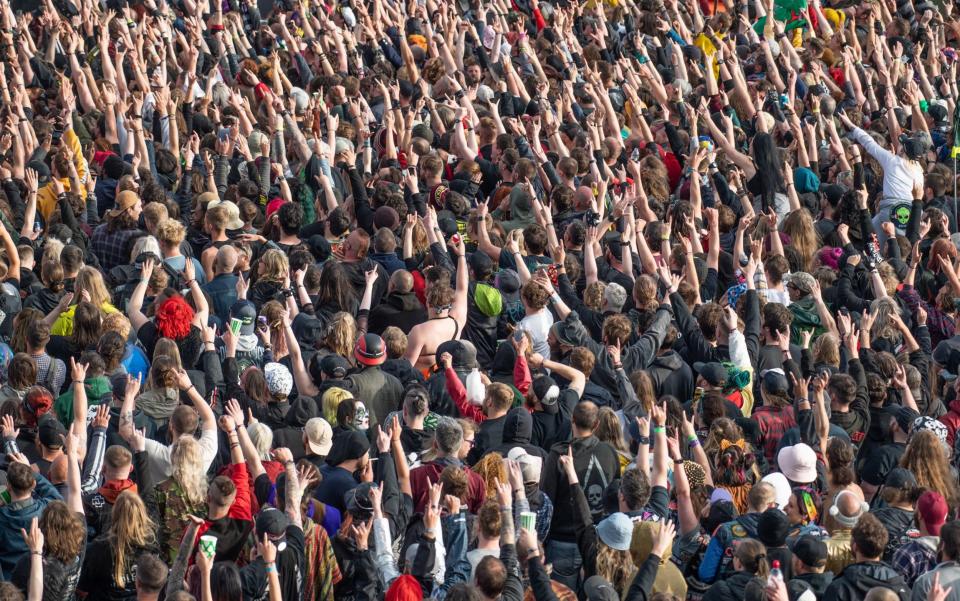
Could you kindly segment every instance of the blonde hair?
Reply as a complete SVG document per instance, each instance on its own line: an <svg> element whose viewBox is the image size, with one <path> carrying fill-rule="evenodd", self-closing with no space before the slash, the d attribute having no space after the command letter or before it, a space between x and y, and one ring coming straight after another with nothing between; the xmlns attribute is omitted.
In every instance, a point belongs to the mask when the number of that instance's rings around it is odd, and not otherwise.
<svg viewBox="0 0 960 601"><path fill-rule="evenodd" d="M115 554L113 571L114 583L120 589L126 588L125 576L128 571L129 564L135 560L134 553L136 549L151 545L155 540L155 524L150 518L141 496L127 490L120 493L113 506L111 523L108 533L108 539Z"/></svg>
<svg viewBox="0 0 960 601"><path fill-rule="evenodd" d="M247 429L248 434L261 460L266 461L271 460L270 452L273 442L273 431L266 425L261 422L257 422L250 425Z"/></svg>
<svg viewBox="0 0 960 601"><path fill-rule="evenodd" d="M599 417L598 424L595 434L598 439L610 445L617 451L624 453L629 453L629 448L624 439L623 432L623 427L615 412L609 407L601 407L599 410Z"/></svg>
<svg viewBox="0 0 960 601"><path fill-rule="evenodd" d="M157 228L157 239L161 245L170 248L174 248L179 247L180 243L184 240L186 233L186 227L178 220L168 218L160 222Z"/></svg>
<svg viewBox="0 0 960 601"><path fill-rule="evenodd" d="M179 346L175 340L164 337L156 341L154 353L154 360L160 356L166 356L172 359L178 369L183 368Z"/></svg>
<svg viewBox="0 0 960 601"><path fill-rule="evenodd" d="M206 502L207 482L201 448L199 443L192 435L186 434L176 440L171 448L170 462L172 467L171 478L179 485L188 504L192 506L201 506Z"/></svg>
<svg viewBox="0 0 960 601"><path fill-rule="evenodd" d="M81 301L81 292L85 290L90 294L90 303L102 311L103 307L110 304L111 298L110 294L102 275L98 270L88 266L84 266L79 271L75 281L74 300L74 304L79 304Z"/></svg>
<svg viewBox="0 0 960 601"><path fill-rule="evenodd" d="M129 337L131 329L131 325L127 317L121 313L117 312L106 315L102 321L102 333L112 332L116 332L126 341Z"/></svg>
<svg viewBox="0 0 960 601"><path fill-rule="evenodd" d="M947 449L936 434L928 430L920 430L913 434L900 461L900 466L909 470L915 475L918 486L940 492L944 497L950 507L954 507L960 498L960 490L955 477L952 477L948 459Z"/></svg>
<svg viewBox="0 0 960 601"><path fill-rule="evenodd" d="M611 583L614 589L621 592L621 599L628 590L637 571L630 550L620 551L608 546L598 539L596 559L596 566L597 574Z"/></svg>
<svg viewBox="0 0 960 601"><path fill-rule="evenodd" d="M357 325L355 319L350 313L342 312L338 312L333 317L329 323L327 333L324 339L324 347L328 349L335 354L349 358L353 356L354 347L357 337Z"/></svg>
<svg viewBox="0 0 960 601"><path fill-rule="evenodd" d="M344 389L337 387L331 387L323 394L321 400L323 415L324 419L332 424L338 422L337 418L338 408L341 403L345 401L354 399L353 394Z"/></svg>
<svg viewBox="0 0 960 601"><path fill-rule="evenodd" d="M584 304L595 311L601 311L602 309L604 292L606 288L606 283L597 281L587 285L586 289L584 291Z"/></svg>
<svg viewBox="0 0 960 601"><path fill-rule="evenodd" d="M811 351L813 356L814 364L822 363L838 367L840 363L839 346L839 342L837 338L834 334L827 332L818 337L813 343L811 347Z"/></svg>
<svg viewBox="0 0 960 601"><path fill-rule="evenodd" d="M270 249L261 256L259 263L263 268L263 273L257 278L268 281L283 282L289 273L289 264L287 256L281 251L277 249Z"/></svg>
<svg viewBox="0 0 960 601"><path fill-rule="evenodd" d="M884 338L888 339L896 343L900 341L902 337L896 323L891 316L898 311L897 305L889 296L872 301L870 308L870 313L875 316L875 320L870 332L871 339Z"/></svg>

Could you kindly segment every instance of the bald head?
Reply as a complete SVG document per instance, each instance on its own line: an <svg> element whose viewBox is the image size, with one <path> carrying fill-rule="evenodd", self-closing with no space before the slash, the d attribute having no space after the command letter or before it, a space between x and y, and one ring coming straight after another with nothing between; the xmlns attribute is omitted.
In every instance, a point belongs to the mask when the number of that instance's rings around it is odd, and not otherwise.
<svg viewBox="0 0 960 601"><path fill-rule="evenodd" d="M238 252L232 245L225 245L218 250L214 263L214 270L216 274L231 273L236 267L238 260Z"/></svg>
<svg viewBox="0 0 960 601"><path fill-rule="evenodd" d="M51 462L48 474L48 478L51 483L55 485L65 483L67 478L67 468L68 466L66 454L61 454Z"/></svg>
<svg viewBox="0 0 960 601"><path fill-rule="evenodd" d="M389 281L389 290L401 293L408 293L412 291L414 283L413 277L409 271L401 269L393 273Z"/></svg>
<svg viewBox="0 0 960 601"><path fill-rule="evenodd" d="M888 587L878 586L870 589L864 599L864 601L899 601L899 597L898 594Z"/></svg>
<svg viewBox="0 0 960 601"><path fill-rule="evenodd" d="M848 518L856 518L860 516L861 512L861 500L851 493L849 494L839 494L836 498L835 504L837 507L841 515Z"/></svg>

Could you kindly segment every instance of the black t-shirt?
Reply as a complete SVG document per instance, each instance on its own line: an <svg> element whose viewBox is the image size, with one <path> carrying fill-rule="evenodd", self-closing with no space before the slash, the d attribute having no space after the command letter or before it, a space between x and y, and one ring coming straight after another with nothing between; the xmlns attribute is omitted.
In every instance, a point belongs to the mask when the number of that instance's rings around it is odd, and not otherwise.
<svg viewBox="0 0 960 601"><path fill-rule="evenodd" d="M558 411L554 414L538 411L532 412L533 425L531 443L544 449L550 449L555 443L569 440L571 435L570 419L563 408L573 408L580 400L576 391L567 388L562 390L557 401Z"/></svg>
<svg viewBox="0 0 960 601"><path fill-rule="evenodd" d="M303 530L295 525L289 525L286 530L283 541L274 541L280 546L285 546L282 551L278 550L276 562L281 591L281 598L285 600L297 600L302 598L302 587L306 572L305 565L305 542ZM257 559L244 568L241 573L244 601L266 601L269 597L265 565L262 559Z"/></svg>
<svg viewBox="0 0 960 601"><path fill-rule="evenodd" d="M86 553L86 546L82 545L78 556L72 561L66 563L45 554L43 558L43 601L71 601L74 597ZM29 594L29 579L32 555L27 553L18 561L11 575L11 582L21 589L25 594Z"/></svg>
<svg viewBox="0 0 960 601"><path fill-rule="evenodd" d="M181 359L185 370L194 369L202 353L203 347L201 332L196 326L192 325L185 339L177 341L180 351ZM156 325L153 321L147 321L137 332L137 336L144 348L148 357L153 358L157 341L162 337L158 331Z"/></svg>
<svg viewBox="0 0 960 601"><path fill-rule="evenodd" d="M879 486L883 484L891 469L897 466L905 451L906 445L903 443L889 443L881 446L875 449L869 456L864 463L860 471L861 481L875 486Z"/></svg>
<svg viewBox="0 0 960 601"><path fill-rule="evenodd" d="M156 553L159 549L146 547L135 549L125 560L126 568L123 579L123 586L117 586L114 577L114 568L116 561L114 551L106 537L93 542L88 546L77 586L77 590L87 593L87 599L101 601L133 601L137 598L135 566L139 555L144 552Z"/></svg>

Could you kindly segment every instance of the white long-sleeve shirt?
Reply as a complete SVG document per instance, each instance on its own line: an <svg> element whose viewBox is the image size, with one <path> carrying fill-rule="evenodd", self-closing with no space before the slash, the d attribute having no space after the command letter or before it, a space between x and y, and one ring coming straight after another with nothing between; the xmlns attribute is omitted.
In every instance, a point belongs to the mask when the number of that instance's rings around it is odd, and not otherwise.
<svg viewBox="0 0 960 601"><path fill-rule="evenodd" d="M867 153L879 162L883 170L883 199L888 200L894 200L910 202L913 198L913 189L915 185L923 186L924 178L922 169L918 163L897 155L876 142L873 137L858 127L854 127L848 136L855 142L861 145Z"/></svg>

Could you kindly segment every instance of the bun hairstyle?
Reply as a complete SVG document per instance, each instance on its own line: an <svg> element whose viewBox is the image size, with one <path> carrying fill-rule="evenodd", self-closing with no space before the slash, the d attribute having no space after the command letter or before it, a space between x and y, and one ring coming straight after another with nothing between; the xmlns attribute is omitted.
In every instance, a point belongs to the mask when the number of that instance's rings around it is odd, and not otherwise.
<svg viewBox="0 0 960 601"><path fill-rule="evenodd" d="M756 463L756 458L742 438L734 442L726 440L721 441L721 450L717 459L717 466L718 470L717 481L727 485L741 485L749 482L749 473Z"/></svg>

